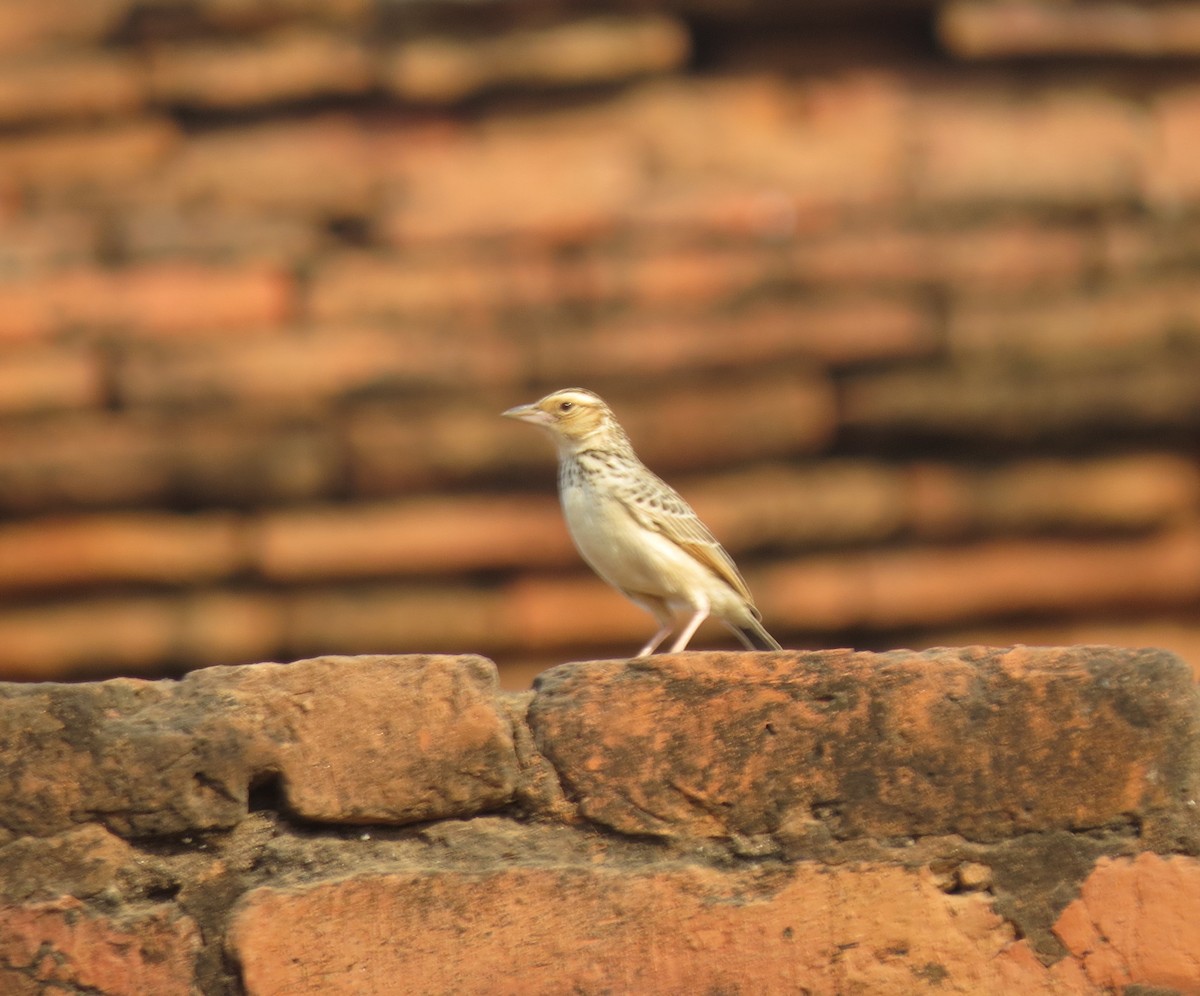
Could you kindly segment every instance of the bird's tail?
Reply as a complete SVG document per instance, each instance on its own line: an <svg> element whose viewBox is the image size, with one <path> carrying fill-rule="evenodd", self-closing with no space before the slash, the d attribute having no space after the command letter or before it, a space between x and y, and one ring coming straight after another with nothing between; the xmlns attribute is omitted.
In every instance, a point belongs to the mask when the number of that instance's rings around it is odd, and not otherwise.
<svg viewBox="0 0 1200 996"><path fill-rule="evenodd" d="M744 624L729 624L732 631L742 644L749 650L782 650L781 645L770 635L759 621L752 617Z"/></svg>

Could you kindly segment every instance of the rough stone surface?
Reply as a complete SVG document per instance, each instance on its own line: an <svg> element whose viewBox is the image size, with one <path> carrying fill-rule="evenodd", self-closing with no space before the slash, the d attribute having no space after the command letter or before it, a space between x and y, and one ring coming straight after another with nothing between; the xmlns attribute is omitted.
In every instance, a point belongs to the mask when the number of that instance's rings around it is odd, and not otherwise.
<svg viewBox="0 0 1200 996"><path fill-rule="evenodd" d="M487 873L445 872L364 876L300 889L263 888L250 893L235 915L229 940L250 994L639 992L796 993L800 992L941 993L1001 992L1060 993L1092 991L1073 962L1048 970L1015 944L1011 927L995 914L985 893L945 894L929 872L875 865L831 868L804 863L795 866L721 871L708 868L663 868L634 871L596 867L515 868Z"/></svg>
<svg viewBox="0 0 1200 996"><path fill-rule="evenodd" d="M93 913L77 899L66 897L54 901L12 906L0 906L0 990L11 996L35 996L47 993L102 993L106 996L190 996L199 992L194 983L194 964L202 941L195 923L170 906L116 919Z"/></svg>
<svg viewBox="0 0 1200 996"><path fill-rule="evenodd" d="M1186 804L1195 787L1197 694L1188 666L1168 653L1107 648L1011 648L869 654L843 651L749 655L693 654L560 666L540 676L529 716L538 750L553 764L583 816L627 834L773 839L798 851L822 840L956 833L979 840L1053 829L1078 830L1136 823L1148 837L1195 834L1195 813Z"/></svg>
<svg viewBox="0 0 1200 996"><path fill-rule="evenodd" d="M1089 980L1100 989L1113 990L1136 984L1194 993L1200 985L1200 863L1195 858L1167 857L1144 852L1135 858L1101 859L1082 886L1080 895L1064 912L1054 928L1072 955L1081 962Z"/></svg>
<svg viewBox="0 0 1200 996"><path fill-rule="evenodd" d="M191 673L178 682L122 679L78 685L0 685L0 756L11 776L0 786L0 826L13 833L47 835L95 821L124 836L166 834L233 826L247 814L251 789L278 777L287 809L300 818L317 821L402 823L470 814L504 805L513 795L517 769L510 728L497 702L495 667L481 658L438 656L327 658L292 663L213 668Z"/></svg>

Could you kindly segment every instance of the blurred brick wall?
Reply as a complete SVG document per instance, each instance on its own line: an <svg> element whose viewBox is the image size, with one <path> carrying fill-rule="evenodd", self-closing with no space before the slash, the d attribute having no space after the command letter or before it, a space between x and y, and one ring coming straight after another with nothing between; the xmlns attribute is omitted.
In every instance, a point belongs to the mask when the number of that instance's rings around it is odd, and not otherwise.
<svg viewBox="0 0 1200 996"><path fill-rule="evenodd" d="M557 516L551 447L497 412L557 386L584 385L606 394L648 462L684 492L743 566L771 630L789 646L1098 641L1164 645L1200 662L1200 493L1196 438L1200 410L1200 6L1011 5L994 3L727 6L695 0L589 8L556 4L424 5L364 0L3 0L0 28L0 678L155 673L328 652L476 651L495 657L513 687L547 662L633 652L654 624L583 570ZM715 627L696 646L729 645Z"/></svg>

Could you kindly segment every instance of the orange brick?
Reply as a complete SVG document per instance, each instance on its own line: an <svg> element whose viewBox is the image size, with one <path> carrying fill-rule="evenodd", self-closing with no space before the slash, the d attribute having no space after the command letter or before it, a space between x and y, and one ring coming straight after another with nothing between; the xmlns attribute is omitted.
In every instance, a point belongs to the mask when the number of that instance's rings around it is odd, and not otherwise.
<svg viewBox="0 0 1200 996"><path fill-rule="evenodd" d="M531 123L503 119L458 140L430 145L400 160L400 205L385 223L388 234L399 244L416 241L523 235L553 240L576 240L595 236L613 227L634 202L642 182L642 163L629 135L613 128L587 131L570 115L563 114Z"/></svg>
<svg viewBox="0 0 1200 996"><path fill-rule="evenodd" d="M0 415L96 407L103 404L105 399L104 376L101 357L91 348L76 346L50 347L35 346L0 350Z"/></svg>
<svg viewBox="0 0 1200 996"><path fill-rule="evenodd" d="M152 346L127 352L115 378L119 395L131 406L222 405L232 403L262 410L327 411L331 403L375 392L400 393L437 387L466 390L518 382L522 359L513 340L496 332L447 336L443 331L421 328L338 327L284 335L267 333L169 349Z"/></svg>
<svg viewBox="0 0 1200 996"><path fill-rule="evenodd" d="M117 917L97 913L73 897L0 907L0 989L13 994L33 993L39 989L101 992L122 996L153 992L165 996L184 996L196 992L195 971L203 940L199 926L173 904Z"/></svg>
<svg viewBox="0 0 1200 996"><path fill-rule="evenodd" d="M1014 959L1012 932L984 893L944 894L929 871L869 863L828 867L802 863L781 869L768 883L753 871L704 868L628 871L606 861L598 865L361 874L294 888L261 888L251 891L235 912L229 940L251 996L277 992L336 995L393 990L401 979L403 991L486 993L636 992L650 994L716 991L774 996L799 992L913 993L932 965L946 972L935 985L944 993L1021 992L1035 996L1087 992L1075 964L1051 971L1034 958ZM464 921L474 926L471 958L460 959ZM401 946L384 940L397 935L417 939Z"/></svg>
<svg viewBox="0 0 1200 996"><path fill-rule="evenodd" d="M1200 863L1194 858L1143 853L1134 857L1102 858L1081 886L1080 895L1063 910L1054 930L1073 956L1081 961L1089 981L1100 990L1116 990L1134 986L1189 992L1195 990L1200 980L1200 971L1195 954L1200 943Z"/></svg>
<svg viewBox="0 0 1200 996"><path fill-rule="evenodd" d="M21 123L47 118L103 116L137 111L143 103L143 83L139 66L131 57L100 54L88 55L73 53L10 61L0 64L0 121L6 124Z"/></svg>
<svg viewBox="0 0 1200 996"><path fill-rule="evenodd" d="M0 526L0 589L14 590L117 581L138 581L179 584L234 574L247 560L249 553L237 519L224 514L178 517L140 513L116 515L33 520Z"/></svg>
<svg viewBox="0 0 1200 996"><path fill-rule="evenodd" d="M1002 58L1014 56L1085 55L1160 57L1196 55L1200 50L1200 16L1190 5L1178 4L1144 7L1110 4L1064 7L1042 4L957 0L941 10L938 30L944 44L956 55L969 58Z"/></svg>
<svg viewBox="0 0 1200 996"><path fill-rule="evenodd" d="M1143 118L1133 102L1102 94L1062 89L1007 93L979 88L973 93L942 94L930 91L917 100L912 133L915 150L914 185L917 198L927 201L998 202L1027 202L1070 205L1124 201L1135 195L1142 152Z"/></svg>
<svg viewBox="0 0 1200 996"><path fill-rule="evenodd" d="M290 581L335 577L363 577L378 574L431 574L462 573L488 568L574 562L574 552L562 523L554 496L473 498L442 496L429 499L410 499L401 503L279 511L264 514L257 527L257 565L265 577Z"/></svg>
<svg viewBox="0 0 1200 996"><path fill-rule="evenodd" d="M301 215L362 214L373 208L373 179L369 151L360 123L343 115L324 115L292 122L228 127L189 137L146 193L166 203L207 203L218 209L281 210Z"/></svg>
<svg viewBox="0 0 1200 996"><path fill-rule="evenodd" d="M361 45L347 37L308 30L293 30L260 37L241 43L170 45L157 46L150 51L149 83L152 94L161 101L199 107L236 108L289 100L309 99L326 95L360 94L371 86L372 74L367 54Z"/></svg>
<svg viewBox="0 0 1200 996"><path fill-rule="evenodd" d="M790 250L795 278L806 284L945 284L955 289L1010 292L1054 288L1079 283L1091 264L1089 241L1077 229L1030 222L1016 222L961 229L931 230L873 228L846 231L830 237L801 241Z"/></svg>
<svg viewBox="0 0 1200 996"><path fill-rule="evenodd" d="M32 5L21 0L5 0L0 6L0 51L24 54L33 49L68 44L98 42L114 31L135 5L134 0L50 0Z"/></svg>
<svg viewBox="0 0 1200 996"><path fill-rule="evenodd" d="M551 262L538 258L475 254L424 255L409 257L386 257L368 253L348 252L333 256L317 266L312 277L308 305L311 316L317 321L330 322L383 317L428 317L445 314L472 320L492 320L498 311L552 304L559 295Z"/></svg>
<svg viewBox="0 0 1200 996"><path fill-rule="evenodd" d="M332 484L336 460L329 437L321 427L234 418L191 419L90 414L9 426L0 437L0 508L46 513L52 510L169 501L192 507L208 503L233 504L259 503L268 498L298 500L326 493Z"/></svg>
<svg viewBox="0 0 1200 996"><path fill-rule="evenodd" d="M952 305L948 323L948 342L953 353L972 360L1019 357L1041 366L1110 366L1122 362L1134 362L1156 354L1165 357L1183 341L1200 342L1200 289L1191 278L1153 281L1138 285L1111 286L1087 295L1067 296L1006 305L968 299Z"/></svg>
<svg viewBox="0 0 1200 996"><path fill-rule="evenodd" d="M878 629L939 625L980 618L1035 614L1046 616L1106 608L1180 604L1200 596L1200 533L1186 525L1142 539L1093 541L1081 540L1028 540L986 541L959 548L906 549L835 557L815 557L762 570L758 576L757 599L766 619L780 619L782 629L833 631L862 626Z"/></svg>
<svg viewBox="0 0 1200 996"><path fill-rule="evenodd" d="M644 74L678 69L690 54L690 40L686 29L678 20L660 15L594 17L546 27L462 40L447 37L418 39L403 44L389 59L384 78L392 91L403 99L421 102L454 102L482 90L505 85L530 85L540 88L617 81Z"/></svg>
<svg viewBox="0 0 1200 996"><path fill-rule="evenodd" d="M34 280L0 284L0 338L45 335L68 328L159 334L276 325L284 320L291 306L291 280L274 266L212 267L186 263L160 263L109 270L77 268L55 272Z"/></svg>
<svg viewBox="0 0 1200 996"><path fill-rule="evenodd" d="M918 305L898 298L877 297L865 300L828 300L820 302L754 304L714 319L701 315L688 320L649 317L636 313L585 326L571 325L544 330L535 340L535 368L542 379L551 382L574 382L589 377L619 377L634 369L642 376L673 375L689 370L721 370L808 359L833 366L916 357L928 354L936 346L932 319Z"/></svg>
<svg viewBox="0 0 1200 996"><path fill-rule="evenodd" d="M1195 204L1200 198L1200 100L1200 88L1168 90L1155 98L1152 105L1154 140L1148 147L1145 168L1146 196L1151 202L1172 208Z"/></svg>
<svg viewBox="0 0 1200 996"><path fill-rule="evenodd" d="M89 187L114 188L140 181L155 168L161 165L174 150L179 138L176 128L164 119L148 118L134 122L65 130L7 139L0 148L0 173L14 183L34 189Z"/></svg>

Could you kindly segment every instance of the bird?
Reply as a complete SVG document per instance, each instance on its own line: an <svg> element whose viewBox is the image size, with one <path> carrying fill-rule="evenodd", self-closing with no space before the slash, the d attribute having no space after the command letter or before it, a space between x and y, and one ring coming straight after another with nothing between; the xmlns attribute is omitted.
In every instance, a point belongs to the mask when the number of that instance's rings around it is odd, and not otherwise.
<svg viewBox="0 0 1200 996"><path fill-rule="evenodd" d="M640 650L638 657L651 656L675 630L678 614L687 614L669 652L683 652L703 621L711 615L721 620L748 650L781 650L780 644L766 631L747 585L732 559L679 493L644 465L610 408L596 393L578 387L555 391L536 402L509 408L502 415L545 429L557 447L559 496L568 530L580 555L603 580L654 616L661 626Z"/></svg>

